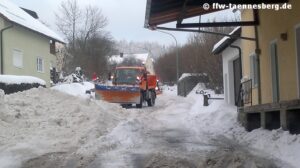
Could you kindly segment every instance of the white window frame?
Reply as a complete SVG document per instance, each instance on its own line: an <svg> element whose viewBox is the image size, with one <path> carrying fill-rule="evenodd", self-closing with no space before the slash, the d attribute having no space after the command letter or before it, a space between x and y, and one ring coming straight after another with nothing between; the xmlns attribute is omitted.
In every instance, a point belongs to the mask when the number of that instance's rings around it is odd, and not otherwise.
<svg viewBox="0 0 300 168"><path fill-rule="evenodd" d="M45 67L44 59L41 57L37 57L36 62L36 64L37 72L44 73ZM39 62L40 61L42 62Z"/></svg>
<svg viewBox="0 0 300 168"><path fill-rule="evenodd" d="M24 67L23 58L24 57L23 54L22 50L17 49L13 49L12 54L12 63L14 67L18 68L22 68ZM19 58L15 56L20 56ZM16 60L19 59L21 60ZM19 55L16 55L17 54Z"/></svg>
<svg viewBox="0 0 300 168"><path fill-rule="evenodd" d="M250 59L250 77L252 80L252 88L254 88L258 87L258 68L257 55L256 53L252 53L252 55L251 53L249 57Z"/></svg>

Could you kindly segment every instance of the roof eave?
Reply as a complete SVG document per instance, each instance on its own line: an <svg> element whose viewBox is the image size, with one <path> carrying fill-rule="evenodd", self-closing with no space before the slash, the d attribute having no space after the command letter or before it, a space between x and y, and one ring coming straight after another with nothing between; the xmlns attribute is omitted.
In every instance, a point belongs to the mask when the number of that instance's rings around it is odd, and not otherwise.
<svg viewBox="0 0 300 168"><path fill-rule="evenodd" d="M221 54L220 53L222 52L233 43L237 40L238 40L241 35L241 27L237 27L228 35L234 35L237 37L235 38L229 38L227 39L211 52L215 55ZM222 39L219 41L220 42Z"/></svg>
<svg viewBox="0 0 300 168"><path fill-rule="evenodd" d="M34 30L22 25L12 21L11 22L23 28L38 34L47 38L50 40L53 40L60 43L65 44L67 43L63 41L49 36L42 33Z"/></svg>
<svg viewBox="0 0 300 168"><path fill-rule="evenodd" d="M150 15L151 7L152 0L147 0L146 9L145 17L144 28L148 28L149 26Z"/></svg>
<svg viewBox="0 0 300 168"><path fill-rule="evenodd" d="M67 43L63 41L49 36L42 33L34 30L22 25L15 22L9 19L2 14L0 12L0 17L1 17L6 21L11 23L12 24L16 25L32 32L36 33L49 39L49 40L53 40L60 43L65 44Z"/></svg>

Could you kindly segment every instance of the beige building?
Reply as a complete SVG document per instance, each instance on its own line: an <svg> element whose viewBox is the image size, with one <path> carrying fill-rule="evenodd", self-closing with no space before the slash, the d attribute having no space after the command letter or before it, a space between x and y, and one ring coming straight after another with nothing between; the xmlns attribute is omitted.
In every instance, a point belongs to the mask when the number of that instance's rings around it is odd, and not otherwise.
<svg viewBox="0 0 300 168"><path fill-rule="evenodd" d="M42 79L46 81L49 87L50 81L50 67L56 67L56 59L55 55L56 51L55 47L55 43L59 42L64 43L63 39L58 35L43 24L36 18L37 15L33 11L26 12L8 0L0 0L0 28L1 32L0 36L1 40L1 47L0 64L1 74L12 75L23 75L34 76ZM29 13L31 12L31 16Z"/></svg>
<svg viewBox="0 0 300 168"><path fill-rule="evenodd" d="M236 21L228 22L224 21L208 22L201 20L199 22L185 19L196 16L203 15L219 11L212 8L203 9L202 5L207 2L199 1L188 1L179 4L177 0L169 0L167 3L159 0L149 0L146 7L145 28L153 30L166 30L205 33L224 36L225 38L216 44L217 48L222 48L223 55L225 62L224 85L231 94L226 94L230 104L234 104L238 105L238 112L239 120L249 131L261 127L268 129L277 129L281 127L288 130L292 133L300 133L300 11L300 0L280 0L280 4L274 1L270 1L268 5L276 8L272 9L241 10L241 15L242 21ZM241 26L241 32L239 36L217 32L202 31L199 27L225 27L232 27ZM229 5L230 1L220 1L216 0L213 2L225 5ZM167 23L177 21L175 28L163 24ZM229 52L228 47L236 49ZM230 2L232 4L242 2ZM216 49L215 53L220 53ZM263 1L255 1L258 3ZM292 9L288 9L291 5Z"/></svg>
<svg viewBox="0 0 300 168"><path fill-rule="evenodd" d="M289 130L293 133L300 133L300 103L299 99L300 93L300 9L300 1L290 1L292 8L291 10L259 10L257 14L259 21L256 31L254 26L244 27L243 26L241 36L246 37L256 37L258 41L241 40L242 56L243 77L252 80L252 88L250 93L252 93L251 103L245 103L245 107L240 108L240 119L245 125L251 129L261 127L269 129L276 129L281 127ZM241 15L243 21L254 20L254 12L251 10L242 10Z"/></svg>

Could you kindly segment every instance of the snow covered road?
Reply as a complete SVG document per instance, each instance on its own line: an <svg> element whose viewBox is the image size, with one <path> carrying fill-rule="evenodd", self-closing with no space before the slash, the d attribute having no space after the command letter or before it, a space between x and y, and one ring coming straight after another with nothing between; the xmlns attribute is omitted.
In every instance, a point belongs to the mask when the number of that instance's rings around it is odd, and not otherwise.
<svg viewBox="0 0 300 168"><path fill-rule="evenodd" d="M207 107L202 106L203 101L201 96L193 93L186 98L178 97L171 91L167 91L158 97L155 107L146 107L142 109L123 109L118 105L74 97L52 90L40 88L24 92L2 97L5 103L0 104L1 108L0 115L0 167L6 168L55 167L123 168L127 167L138 168L158 168L162 167L195 168L209 167L213 168L222 167L296 167L300 164L299 159L300 136L291 135L281 130L272 131L258 130L248 133L236 122L236 109L226 105L221 101L214 101Z"/></svg>
<svg viewBox="0 0 300 168"><path fill-rule="evenodd" d="M166 94L159 97L155 108L135 109L128 109L129 115L126 121L121 122L111 133L103 137L93 145L83 148L90 153L96 145L98 148L94 153L95 159L82 167L92 168L101 167L131 167L136 168L145 167L149 168L172 167L185 168L220 167L237 167L241 166L250 167L289 167L289 165L283 163L255 150L251 151L247 147L232 139L232 134L226 134L227 128L220 127L221 123L215 125L204 119L201 124L196 118L200 116L199 111L202 105L193 103L202 103L201 100L195 102L195 97L182 98ZM214 112L221 104L216 103L215 107L211 107L205 110L207 112ZM218 126L219 128L205 128L210 126ZM222 110L233 110L229 107ZM227 123L229 118L224 118ZM229 121L235 123L235 119ZM219 117L218 122L222 121ZM255 157L252 153L256 153ZM87 154L83 152L82 155Z"/></svg>

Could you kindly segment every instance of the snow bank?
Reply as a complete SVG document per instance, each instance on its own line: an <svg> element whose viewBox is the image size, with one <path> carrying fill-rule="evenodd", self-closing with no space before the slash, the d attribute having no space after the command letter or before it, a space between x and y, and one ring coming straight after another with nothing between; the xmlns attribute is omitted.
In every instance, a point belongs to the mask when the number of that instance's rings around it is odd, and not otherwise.
<svg viewBox="0 0 300 168"><path fill-rule="evenodd" d="M59 92L53 89L37 88L23 92L7 95L0 94L0 168L13 167L20 167L21 162L47 153L56 152L64 152L73 150L80 146L95 140L108 132L118 124L124 117L123 109L118 105L110 104L100 101L93 101L89 99L83 99Z"/></svg>
<svg viewBox="0 0 300 168"><path fill-rule="evenodd" d="M8 75L0 75L0 83L11 84L22 84L20 83L28 84L37 83L41 85L46 85L46 82L43 80L39 78L30 76L24 76Z"/></svg>
<svg viewBox="0 0 300 168"><path fill-rule="evenodd" d="M203 96L195 94L194 91L192 91L186 99L195 102L191 107L187 115L185 120L190 125L189 127L195 131L199 136L205 136L209 135L213 137L217 137L224 136L237 142L243 145L256 150L275 160L280 159L285 162L292 166L298 167L300 164L300 135L291 135L288 131L284 131L281 129L270 131L263 129L258 129L251 132L247 132L237 121L237 109L235 106L231 106L227 104L222 100L214 100L210 101L210 105L206 107L203 106ZM223 97L220 95L215 95L211 92L207 91L214 97ZM197 89L198 85L194 90Z"/></svg>
<svg viewBox="0 0 300 168"><path fill-rule="evenodd" d="M158 97L157 103L162 100L166 107L156 112L151 114L164 123L169 127L178 127L183 128L185 127L192 131L194 136L199 138L200 141L204 143L212 143L212 141L221 141L225 138L230 140L238 145L248 149L255 155L264 157L272 160L283 161L284 167L299 167L300 163L300 135L291 135L288 131L284 131L281 129L271 131L263 129L258 129L248 133L237 121L237 107L226 104L223 100L209 100L209 106L203 106L203 95L199 94L195 92L202 89L213 97L223 97L223 95L215 95L212 90L206 90L200 83L186 98L178 97L169 97L176 95L176 89L172 90L169 89L163 92L163 95Z"/></svg>
<svg viewBox="0 0 300 168"><path fill-rule="evenodd" d="M51 88L51 89L56 90L61 92L66 93L70 95L77 96L85 98L87 98L90 96L86 94L86 91L89 90L94 89L94 84L89 82L84 82L82 83L73 83L63 84L57 85Z"/></svg>

